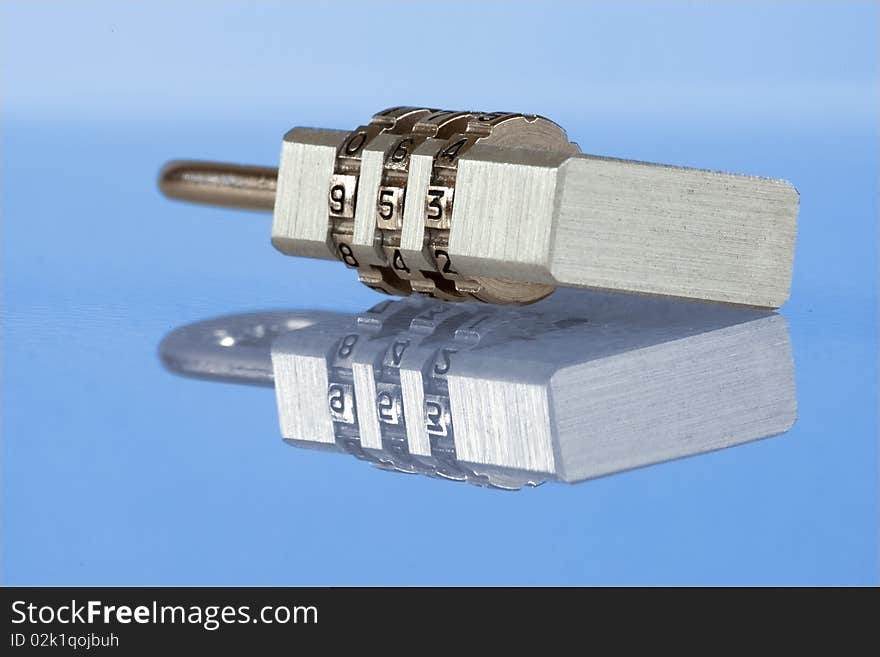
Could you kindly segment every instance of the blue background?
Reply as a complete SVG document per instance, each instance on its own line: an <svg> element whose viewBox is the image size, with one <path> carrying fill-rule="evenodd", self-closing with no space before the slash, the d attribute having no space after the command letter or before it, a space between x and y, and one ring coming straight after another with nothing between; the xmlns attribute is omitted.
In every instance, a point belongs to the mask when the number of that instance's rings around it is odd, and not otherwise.
<svg viewBox="0 0 880 657"><path fill-rule="evenodd" d="M878 584L878 229L878 4L758 3L587 6L552 2L468 5L454 2L360 4L3 2L2 14L2 582L17 584ZM281 135L294 124L351 129L382 107L399 104L532 111L554 118L586 152L786 178L799 187L801 208L792 298L782 311L790 324L797 374L799 421L782 437L572 486L553 484L511 494L378 471L351 458L290 448L281 443L272 390L186 380L163 371L156 357L157 342L173 327L214 315L270 308L363 310L378 298L337 263L285 258L269 247L269 216L177 204L155 191L156 172L166 159L188 157L271 164L277 162Z"/></svg>

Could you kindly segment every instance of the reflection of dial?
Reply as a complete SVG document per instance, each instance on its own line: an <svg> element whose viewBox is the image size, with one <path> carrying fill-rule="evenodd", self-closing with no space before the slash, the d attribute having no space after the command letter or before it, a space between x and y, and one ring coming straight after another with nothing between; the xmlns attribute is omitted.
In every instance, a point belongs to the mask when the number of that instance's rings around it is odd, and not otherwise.
<svg viewBox="0 0 880 657"><path fill-rule="evenodd" d="M310 312L260 314L219 318L178 329L164 338L159 350L164 363L175 372L203 378L275 385L282 435L296 446L343 451L385 469L510 488L549 479L570 482L725 447L786 431L796 414L793 366L785 321L779 315L727 306L588 292L564 291L530 308L440 303L421 298L384 302L357 316Z"/></svg>

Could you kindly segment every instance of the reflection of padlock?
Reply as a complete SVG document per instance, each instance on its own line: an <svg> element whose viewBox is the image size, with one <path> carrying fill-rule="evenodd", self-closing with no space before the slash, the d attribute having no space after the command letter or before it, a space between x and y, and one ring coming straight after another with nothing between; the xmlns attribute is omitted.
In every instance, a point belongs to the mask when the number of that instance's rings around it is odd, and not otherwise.
<svg viewBox="0 0 880 657"><path fill-rule="evenodd" d="M789 293L798 207L798 193L785 181L582 155L558 125L542 117L521 114L442 111L398 106L377 114L370 123L350 132L296 127L284 136L279 170L192 162L172 162L162 171L160 187L173 198L255 209L274 209L272 243L285 254L338 259L357 270L361 282L386 293L406 295L413 291L452 301L475 300L500 304L530 304L560 286L588 287L774 308L783 304Z"/></svg>
<svg viewBox="0 0 880 657"><path fill-rule="evenodd" d="M796 419L796 404L791 349L784 319L777 314L739 308L590 292L563 291L528 308L442 303L418 297L383 303L357 316L327 313L280 313L225 317L178 329L164 339L159 351L168 368L191 376L275 385L281 433L292 445L346 452L385 469L508 488L549 480L573 482L643 465L730 446L786 431Z"/></svg>

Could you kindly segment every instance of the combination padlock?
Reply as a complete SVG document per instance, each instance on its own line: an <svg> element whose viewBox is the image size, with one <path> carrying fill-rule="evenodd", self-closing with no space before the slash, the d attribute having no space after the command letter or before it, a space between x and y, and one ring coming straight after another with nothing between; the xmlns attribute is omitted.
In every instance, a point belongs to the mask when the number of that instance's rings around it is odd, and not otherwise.
<svg viewBox="0 0 880 657"><path fill-rule="evenodd" d="M558 286L590 288L773 308L781 306L789 295L798 209L798 193L787 181L584 155L557 124L537 115L451 111L397 106L376 114L370 122L352 131L294 128L284 136L279 169L188 161L171 162L161 171L160 188L170 198L257 210L273 210L272 243L283 254L342 260L370 288L403 297L415 292L450 301L479 301L497 304L528 304L545 297Z"/></svg>
<svg viewBox="0 0 880 657"><path fill-rule="evenodd" d="M388 471L414 473L497 488L516 488L545 481L575 482L685 456L691 456L786 432L796 420L797 405L791 345L785 320L779 314L726 306L565 289L529 307L445 303L418 297L384 301L363 312L351 314L299 310L220 317L175 329L164 338L158 352L167 369L190 377L274 386L281 436L292 446L346 453Z"/></svg>

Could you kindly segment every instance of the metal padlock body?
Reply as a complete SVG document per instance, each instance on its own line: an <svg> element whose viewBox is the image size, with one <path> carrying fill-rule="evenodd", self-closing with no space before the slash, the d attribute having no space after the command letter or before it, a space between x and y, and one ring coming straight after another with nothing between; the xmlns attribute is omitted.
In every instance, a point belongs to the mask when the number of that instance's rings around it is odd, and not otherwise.
<svg viewBox="0 0 880 657"><path fill-rule="evenodd" d="M444 111L421 108L391 108L354 132L296 127L284 136L280 169L182 161L167 164L160 177L160 187L168 196L190 201L261 210L273 208L272 244L284 254L343 260L367 286L402 297L415 292L446 300L522 305L536 301L561 286L718 302L762 308L778 308L787 301L791 283L799 199L796 189L787 181L581 154L556 123L533 115Z"/></svg>
<svg viewBox="0 0 880 657"><path fill-rule="evenodd" d="M580 152L558 125L538 115L443 112L428 113L413 124L411 133L393 128L366 131L364 127L350 133L294 129L285 136L273 228L273 245L286 254L316 257L337 257L351 267L358 268L362 282L383 292L405 295L412 290L447 300L475 300L503 304L529 304L551 293L555 286L488 276L466 277L456 270L448 246L451 227L456 219L454 199L458 164L471 148L478 145L573 154ZM321 226L316 210L322 201L316 193L302 194L306 184L314 189L314 172L330 165L330 150L335 151L327 200L331 209L331 221ZM334 218L354 221L350 229L342 232ZM464 124L464 131L444 135L444 126L456 127ZM352 141L357 139L357 152L349 158ZM358 156L358 167L351 163ZM405 281L413 285L408 291Z"/></svg>

